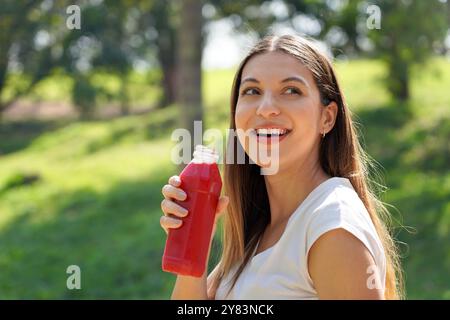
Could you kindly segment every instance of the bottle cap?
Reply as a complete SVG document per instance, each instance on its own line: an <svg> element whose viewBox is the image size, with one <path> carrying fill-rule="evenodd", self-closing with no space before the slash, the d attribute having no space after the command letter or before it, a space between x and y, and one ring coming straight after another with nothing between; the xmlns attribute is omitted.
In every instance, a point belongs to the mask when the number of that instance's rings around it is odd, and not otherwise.
<svg viewBox="0 0 450 320"><path fill-rule="evenodd" d="M197 145L193 154L194 159L193 160L194 162L199 163L217 163L219 158L219 156L216 151L212 149L202 145Z"/></svg>

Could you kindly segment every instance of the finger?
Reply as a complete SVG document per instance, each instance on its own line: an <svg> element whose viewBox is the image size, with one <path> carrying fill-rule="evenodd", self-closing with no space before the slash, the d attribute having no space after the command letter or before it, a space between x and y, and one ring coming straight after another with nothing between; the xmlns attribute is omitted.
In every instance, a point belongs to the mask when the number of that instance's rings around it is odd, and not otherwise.
<svg viewBox="0 0 450 320"><path fill-rule="evenodd" d="M216 215L220 215L223 214L229 203L229 197L227 196L223 196L219 198L218 204L216 210Z"/></svg>
<svg viewBox="0 0 450 320"><path fill-rule="evenodd" d="M160 224L163 229L164 229L167 234L168 230L169 229L175 229L181 227L182 223L182 221L181 219L165 216L161 216L160 220Z"/></svg>
<svg viewBox="0 0 450 320"><path fill-rule="evenodd" d="M165 215L172 214L178 217L184 217L188 214L188 210L184 208L172 201L167 199L164 199L161 203L161 208Z"/></svg>
<svg viewBox="0 0 450 320"><path fill-rule="evenodd" d="M173 198L177 200L183 201L187 198L187 194L182 190L183 189L177 188L169 184L167 184L163 186L162 191L163 196L164 194L165 199L169 199Z"/></svg>
<svg viewBox="0 0 450 320"><path fill-rule="evenodd" d="M175 187L176 187L180 186L181 182L181 180L179 176L175 175L171 177L170 176L168 183L169 181L169 184Z"/></svg>

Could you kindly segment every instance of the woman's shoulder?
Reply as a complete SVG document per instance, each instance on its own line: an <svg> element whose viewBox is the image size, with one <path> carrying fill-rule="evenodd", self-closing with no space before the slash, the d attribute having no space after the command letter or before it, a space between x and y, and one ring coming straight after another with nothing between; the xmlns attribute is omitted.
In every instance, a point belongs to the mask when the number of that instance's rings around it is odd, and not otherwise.
<svg viewBox="0 0 450 320"><path fill-rule="evenodd" d="M332 177L324 182L315 189L299 207L293 217L298 216L303 220L301 224L307 224L307 222L320 214L328 214L330 217L337 214L345 215L350 213L367 214L367 210L352 185L349 179L341 177Z"/></svg>
<svg viewBox="0 0 450 320"><path fill-rule="evenodd" d="M363 202L353 187L349 179L345 178L333 178L328 188L321 193L313 207L305 214L308 215L307 221L308 229L326 228L328 226L336 226L343 225L358 228L369 229L369 231L374 231L369 213Z"/></svg>
<svg viewBox="0 0 450 320"><path fill-rule="evenodd" d="M314 209L307 213L308 217L306 221L306 245L307 251L318 238L329 231L339 229L343 229L349 232L364 243L374 257L378 258L383 256L383 249L378 235L368 210L348 179L344 178L340 178L320 197L318 205Z"/></svg>
<svg viewBox="0 0 450 320"><path fill-rule="evenodd" d="M334 177L329 179L316 188L298 208L291 217L288 226L287 232L303 241L307 250L322 234L335 229L345 229L359 238L364 239L366 243L370 242L378 246L380 242L378 238L377 232L369 213L364 204L353 187L349 179L340 177Z"/></svg>
<svg viewBox="0 0 450 320"><path fill-rule="evenodd" d="M354 189L348 178L334 177L325 181L315 189L312 192L295 211L290 218L288 224L295 225L295 230L299 228L309 230L317 225L323 226L329 224L356 219L362 219L370 223L370 217L363 203Z"/></svg>
<svg viewBox="0 0 450 320"><path fill-rule="evenodd" d="M320 198L314 211L315 213L323 211L336 211L340 213L345 213L349 212L358 213L367 213L367 209L359 196L355 190L352 184L349 179L345 178L336 177L331 179L330 187L323 193L321 198Z"/></svg>

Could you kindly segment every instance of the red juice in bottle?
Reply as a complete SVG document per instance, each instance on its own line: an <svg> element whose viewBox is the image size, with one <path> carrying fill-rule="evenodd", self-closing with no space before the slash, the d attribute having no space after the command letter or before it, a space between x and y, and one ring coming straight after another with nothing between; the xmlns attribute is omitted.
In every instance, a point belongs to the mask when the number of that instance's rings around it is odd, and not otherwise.
<svg viewBox="0 0 450 320"><path fill-rule="evenodd" d="M176 229L169 229L162 261L162 269L167 272L198 277L202 276L205 271L206 261L215 219L215 213L222 186L220 174L217 164L218 156L210 149L200 145L196 147L193 160L184 168L180 175L181 183L180 188L186 192L187 196L185 201L174 201L188 210L188 215L183 218L182 226Z"/></svg>

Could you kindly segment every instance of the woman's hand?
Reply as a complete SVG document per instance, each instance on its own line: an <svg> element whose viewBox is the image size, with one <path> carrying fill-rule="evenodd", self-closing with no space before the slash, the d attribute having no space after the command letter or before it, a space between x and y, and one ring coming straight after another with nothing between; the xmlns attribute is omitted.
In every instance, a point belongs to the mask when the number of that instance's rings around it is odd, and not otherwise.
<svg viewBox="0 0 450 320"><path fill-rule="evenodd" d="M181 182L180 177L175 175L169 178L168 184L164 185L162 189L162 193L164 197L163 201L161 203L161 208L164 214L160 219L160 224L167 234L169 229L175 229L181 227L183 222L183 218L189 214L188 210L178 204L174 202L174 200L181 201L185 201L187 196L183 189L179 188ZM216 210L216 220L217 222L217 217L223 213L228 205L229 200L227 196L223 196L219 198L218 204Z"/></svg>
<svg viewBox="0 0 450 320"><path fill-rule="evenodd" d="M162 188L162 192L164 199L161 203L161 208L164 214L160 219L161 226L167 234L169 229L175 229L181 227L183 220L189 213L184 207L174 202L176 199L179 203L186 200L187 196L184 190L180 189L181 181L179 176L172 176L168 181L168 183ZM207 282L207 268L205 266L205 271L201 278L178 275L172 294L171 299L208 299ZM229 201L228 197L224 196L219 198L218 204L216 210L216 222L219 215L225 211ZM206 261L206 266L208 265L211 244L215 230L215 222L214 224Z"/></svg>

